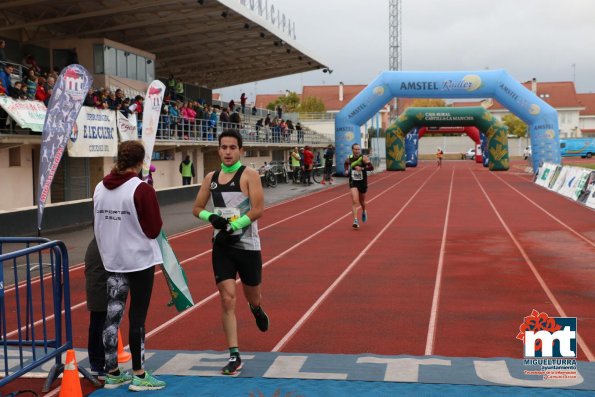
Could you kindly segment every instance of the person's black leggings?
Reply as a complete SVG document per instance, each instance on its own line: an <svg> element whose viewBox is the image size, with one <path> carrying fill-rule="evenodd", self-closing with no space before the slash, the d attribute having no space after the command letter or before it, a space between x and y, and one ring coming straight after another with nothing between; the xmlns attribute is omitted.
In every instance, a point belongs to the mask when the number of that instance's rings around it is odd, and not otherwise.
<svg viewBox="0 0 595 397"><path fill-rule="evenodd" d="M117 358L118 330L125 310L128 293L130 290L129 327L129 342L132 359L132 370L142 370L144 355L145 322L150 302L154 278L154 266L141 271L126 273L111 273L107 281L108 301L107 314L103 332L103 340L105 351L106 372L115 370L118 366Z"/></svg>

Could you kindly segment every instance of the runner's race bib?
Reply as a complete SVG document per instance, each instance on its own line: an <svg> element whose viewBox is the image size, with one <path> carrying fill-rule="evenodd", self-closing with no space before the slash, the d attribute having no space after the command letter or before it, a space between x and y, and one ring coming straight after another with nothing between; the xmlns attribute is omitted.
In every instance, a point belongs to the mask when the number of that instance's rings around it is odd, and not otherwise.
<svg viewBox="0 0 595 397"><path fill-rule="evenodd" d="M359 181L363 180L363 173L362 171L352 170L351 175L353 181Z"/></svg>
<svg viewBox="0 0 595 397"><path fill-rule="evenodd" d="M241 214L239 209L234 207L215 207L214 209L214 213L228 220L230 223L240 218ZM241 229L237 229L233 234L241 234Z"/></svg>

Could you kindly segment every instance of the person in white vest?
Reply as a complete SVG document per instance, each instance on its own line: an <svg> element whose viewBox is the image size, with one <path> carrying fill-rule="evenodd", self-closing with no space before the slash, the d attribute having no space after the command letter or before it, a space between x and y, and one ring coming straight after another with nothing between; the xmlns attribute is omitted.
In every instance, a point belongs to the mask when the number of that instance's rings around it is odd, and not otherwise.
<svg viewBox="0 0 595 397"><path fill-rule="evenodd" d="M159 380L143 368L144 354L145 323L153 287L155 266L162 263L162 255L156 240L163 226L156 194L152 186L136 177L142 168L145 152L142 141L124 141L119 146L116 164L110 173L96 186L93 197L94 207L94 230L104 267L109 273L107 283L108 299L107 314L103 332L106 378L104 387L109 389L130 383L129 389L135 391L163 389L166 383ZM132 356L133 375L118 367L117 359L118 331L124 312L129 291L131 296L131 304L129 310L129 343Z"/></svg>

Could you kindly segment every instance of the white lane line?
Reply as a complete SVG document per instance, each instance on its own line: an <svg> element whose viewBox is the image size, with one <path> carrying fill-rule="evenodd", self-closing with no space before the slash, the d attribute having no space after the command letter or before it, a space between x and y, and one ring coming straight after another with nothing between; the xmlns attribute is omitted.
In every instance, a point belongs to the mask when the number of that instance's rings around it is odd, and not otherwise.
<svg viewBox="0 0 595 397"><path fill-rule="evenodd" d="M592 240L584 236L565 223L561 220L550 213L534 201L527 196L511 185L506 181L497 175L493 175L499 179L510 188L523 197L532 204L561 225L569 231L584 241L594 247L595 247L595 242Z"/></svg>
<svg viewBox="0 0 595 397"><path fill-rule="evenodd" d="M541 276L534 264L531 260L528 255L514 235L498 211L487 193L476 176L472 172L472 174L481 190L504 228L525 260L531 271L555 308L561 317L568 317L562 306ZM594 361L595 358L589 348L579 335L577 335L578 344L580 345L585 355L589 361Z"/></svg>
<svg viewBox="0 0 595 397"><path fill-rule="evenodd" d="M260 230L265 230L283 222L287 221L295 217L300 216L307 212L311 211L345 196L350 193L344 193L332 199L330 199L322 203L301 212L285 218L280 221L264 227ZM180 264L184 264L188 262L208 254L213 250L209 249L201 253L181 261ZM87 304L86 300L71 307L71 313L76 309L80 308ZM201 305L214 297L211 295L197 303ZM17 328L7 334L7 337L15 335L19 332ZM44 320L44 318L34 322L34 326L40 325ZM54 318L54 313L45 318L46 322ZM198 229L199 230L210 228L210 225L206 225ZM157 275L163 272L161 270L156 270L155 274ZM375 181L378 182L389 177L387 176ZM21 332L26 329L26 325L21 327ZM420 170L410 176L410 177L421 171ZM218 292L213 295L217 296ZM64 314L64 310L62 310L62 314ZM406 177L402 180L408 179Z"/></svg>
<svg viewBox="0 0 595 397"><path fill-rule="evenodd" d="M438 310L444 262L445 249L452 197L454 181L454 175L455 169L453 168L451 176L451 180L443 230L437 270L432 302L431 311L426 342L425 355L432 355L435 339Z"/></svg>
<svg viewBox="0 0 595 397"><path fill-rule="evenodd" d="M168 240L173 240L210 228L209 223L192 229L168 236ZM268 209L283 205L303 198L305 196L297 196L292 198L278 202L266 207ZM84 269L84 263L80 263L69 267L69 274L73 274L75 270L80 270ZM324 189L310 193L306 196L312 196L333 189L339 188L343 185L337 185L330 189ZM16 290L14 285L5 289L3 293L7 294ZM387 175L377 179L369 184L372 185L390 177ZM180 263L183 263L201 256L212 251L208 249L208 251L188 259ZM31 286L39 282L39 276L36 276L31 279ZM328 200L327 203L349 194L349 192L347 192L334 199ZM26 281L18 283L19 287L26 285ZM51 275L45 275L43 279L48 279ZM260 230L267 229L265 227ZM279 223L278 221L275 225Z"/></svg>
<svg viewBox="0 0 595 397"><path fill-rule="evenodd" d="M329 287L304 314L281 340L275 346L271 351L276 352L280 351L295 335L309 318L314 313L341 282L359 262L360 260L383 234L409 205L437 171L436 169L415 192L409 199L391 219L372 240L335 280ZM350 215L352 214L350 212L343 217ZM374 198L380 197L379 195Z"/></svg>
<svg viewBox="0 0 595 397"><path fill-rule="evenodd" d="M216 291L193 306L187 309L183 312L168 320L147 333L145 336L145 340L153 336L179 321L219 295L218 291ZM267 267L274 262L288 254L308 241L309 241L333 226L344 218L352 215L351 210L344 215L337 219L335 221L309 236L305 239L289 248L278 255L272 258L263 264L263 269ZM371 202L408 179L420 173L423 169L423 168L404 178L383 191L368 201ZM236 284L239 284L240 280L236 280Z"/></svg>

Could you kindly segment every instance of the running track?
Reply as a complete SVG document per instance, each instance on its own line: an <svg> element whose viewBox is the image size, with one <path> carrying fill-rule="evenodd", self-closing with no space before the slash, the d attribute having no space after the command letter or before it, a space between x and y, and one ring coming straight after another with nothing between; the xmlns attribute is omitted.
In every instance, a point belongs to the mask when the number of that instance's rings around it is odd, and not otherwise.
<svg viewBox="0 0 595 397"><path fill-rule="evenodd" d="M431 161L404 172L387 172L371 176L368 190L369 220L359 231L351 228L350 199L344 184L268 207L259 223L263 248L263 305L271 319L271 329L265 334L258 332L241 292L238 298L238 323L241 351L263 351L317 353L358 353L432 355L459 357L522 357L522 342L514 338L524 317L534 308L551 316L578 317L579 360L594 361L595 344L595 304L592 291L595 280L595 212L533 184L528 175L515 171L493 173L473 162L445 162L440 170ZM196 305L180 314L166 304L169 298L163 276L157 275L147 323L147 350L227 350L220 323L220 309L210 263L210 226L204 226L170 237L170 242L185 269ZM88 323L82 266L74 266L71 271L74 346L85 349ZM127 342L127 319L121 329Z"/></svg>

